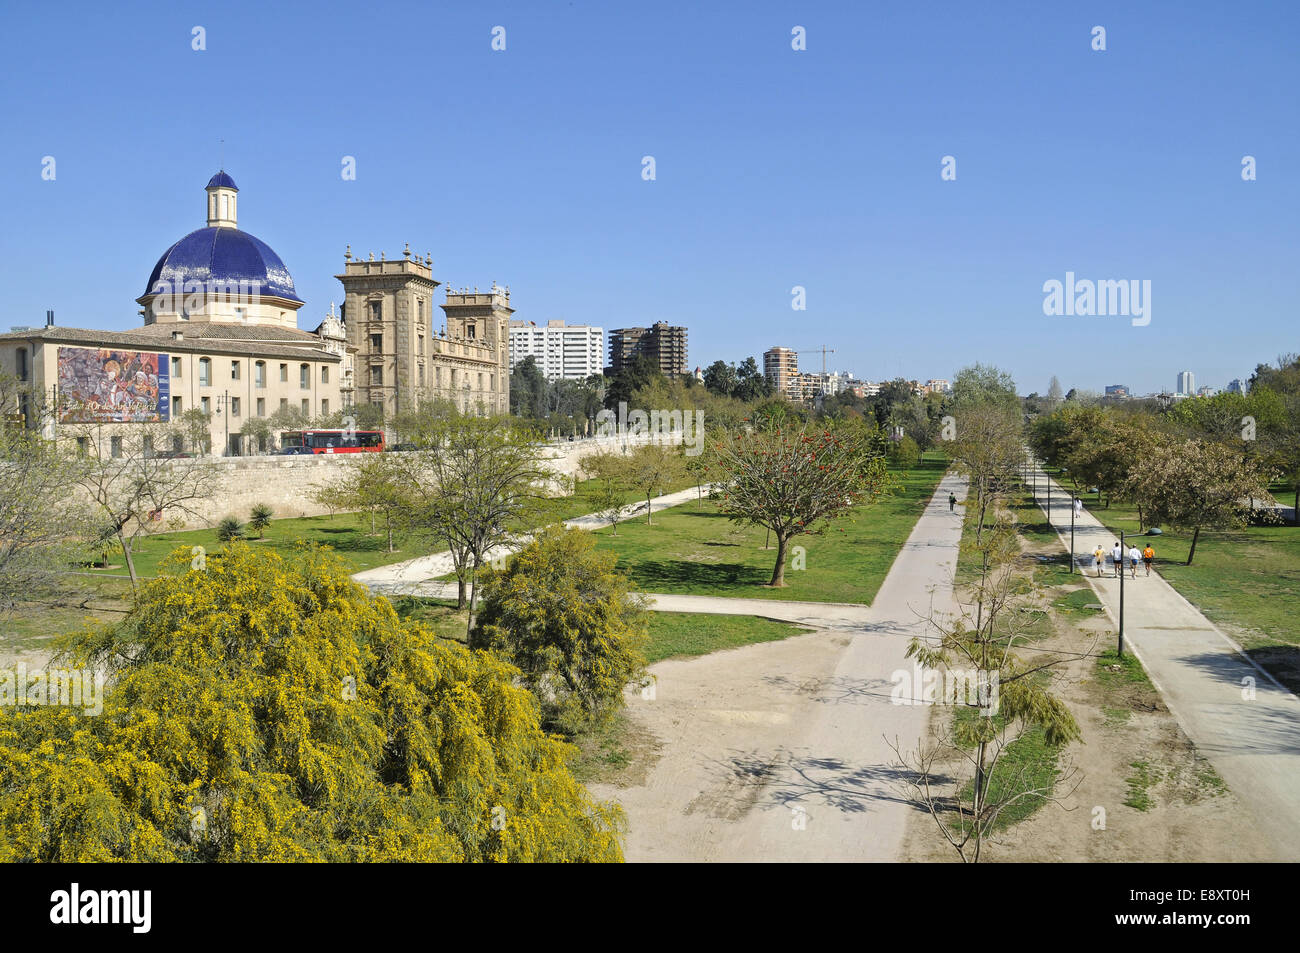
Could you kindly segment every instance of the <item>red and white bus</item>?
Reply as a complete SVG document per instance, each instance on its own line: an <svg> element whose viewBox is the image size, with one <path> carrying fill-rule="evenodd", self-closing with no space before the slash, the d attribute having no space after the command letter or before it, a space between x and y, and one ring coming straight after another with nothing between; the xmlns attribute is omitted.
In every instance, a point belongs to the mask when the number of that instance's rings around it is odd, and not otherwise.
<svg viewBox="0 0 1300 953"><path fill-rule="evenodd" d="M347 431L340 429L308 429L310 430L284 432L281 437L281 452L324 454L333 453L378 452L384 450L384 436L382 431L366 430Z"/></svg>

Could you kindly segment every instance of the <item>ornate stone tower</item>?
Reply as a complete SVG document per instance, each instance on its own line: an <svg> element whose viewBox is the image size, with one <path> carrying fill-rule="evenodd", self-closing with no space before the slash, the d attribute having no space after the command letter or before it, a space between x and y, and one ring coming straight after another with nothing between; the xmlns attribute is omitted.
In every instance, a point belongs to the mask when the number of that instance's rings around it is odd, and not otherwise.
<svg viewBox="0 0 1300 953"><path fill-rule="evenodd" d="M509 409L509 324L512 313L509 288L500 288L494 281L488 292L479 293L478 289L447 290L446 302L441 306L446 315L446 331L448 339L465 344L465 372L458 385L466 392L462 403L470 408L480 404L487 413L506 413ZM451 398L462 404L457 395Z"/></svg>
<svg viewBox="0 0 1300 953"><path fill-rule="evenodd" d="M354 374L355 402L382 405L386 417L418 407L423 400L449 400L464 412L505 413L509 411L509 291L494 285L489 292L447 291L445 328L432 328L433 294L439 283L432 278L431 258L412 257L408 246L400 260L353 258L349 245L343 274L337 275L345 290L344 316L349 349L355 349Z"/></svg>
<svg viewBox="0 0 1300 953"><path fill-rule="evenodd" d="M402 259L388 261L381 252L380 260L355 258L347 248L344 273L336 276L343 283L345 297L343 309L349 349L355 349L354 370L355 403L381 404L386 417L417 407L426 385L432 333L433 294L440 283L432 278L431 258L412 257L408 245Z"/></svg>

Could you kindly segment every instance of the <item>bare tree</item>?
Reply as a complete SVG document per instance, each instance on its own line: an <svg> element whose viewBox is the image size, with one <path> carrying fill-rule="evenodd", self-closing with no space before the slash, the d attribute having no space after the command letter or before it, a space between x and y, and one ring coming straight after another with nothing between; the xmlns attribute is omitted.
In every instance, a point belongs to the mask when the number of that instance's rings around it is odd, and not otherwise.
<svg viewBox="0 0 1300 953"><path fill-rule="evenodd" d="M590 495L594 516L610 526L612 535L617 535L617 526L624 514L626 495L631 486L628 470L628 458L611 449L602 449L580 458L580 466L590 477L595 489Z"/></svg>
<svg viewBox="0 0 1300 953"><path fill-rule="evenodd" d="M86 508L74 497L79 463L53 441L44 438L36 427L46 418L47 411L37 393L13 378L0 376L0 463L0 607L10 607L19 600L53 591L67 560L66 545L90 534Z"/></svg>
<svg viewBox="0 0 1300 953"><path fill-rule="evenodd" d="M652 524L651 502L654 494L672 484L685 478L686 474L682 451L677 447L651 443L637 446L627 459L627 472L629 481L645 495L647 524Z"/></svg>
<svg viewBox="0 0 1300 953"><path fill-rule="evenodd" d="M63 424L63 435L76 440L80 461L78 483L88 497L103 534L116 538L123 551L133 589L139 584L133 557L137 538L162 525L165 517L200 517L200 505L212 497L215 487L215 473L212 462L201 458L174 458L158 452L172 432L163 424L92 422Z"/></svg>

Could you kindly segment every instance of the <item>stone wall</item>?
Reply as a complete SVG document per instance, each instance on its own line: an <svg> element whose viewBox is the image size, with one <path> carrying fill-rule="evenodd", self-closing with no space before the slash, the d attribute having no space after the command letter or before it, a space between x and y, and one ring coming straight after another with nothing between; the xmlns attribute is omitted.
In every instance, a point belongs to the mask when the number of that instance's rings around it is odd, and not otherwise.
<svg viewBox="0 0 1300 953"><path fill-rule="evenodd" d="M272 507L276 518L324 515L327 511L309 499L313 486L327 484L358 458L357 454L321 455L307 456L264 456L216 458L211 461L218 474L216 495L201 508L201 519L190 521L190 525L213 524L229 514L245 522L253 505L264 502ZM539 457L552 472L566 479L554 481L549 490L554 494L570 492L571 481L580 469L579 458L604 447L625 445L634 441L615 438L595 438L580 441L545 444L538 447Z"/></svg>

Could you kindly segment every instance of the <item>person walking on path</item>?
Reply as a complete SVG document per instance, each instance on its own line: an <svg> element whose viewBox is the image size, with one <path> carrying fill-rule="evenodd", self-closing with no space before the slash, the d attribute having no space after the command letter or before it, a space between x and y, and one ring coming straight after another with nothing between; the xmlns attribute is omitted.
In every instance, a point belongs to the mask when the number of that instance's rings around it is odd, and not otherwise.
<svg viewBox="0 0 1300 953"><path fill-rule="evenodd" d="M1123 552L1120 542L1115 541L1112 551L1112 561L1114 565L1116 578L1118 578L1123 569Z"/></svg>
<svg viewBox="0 0 1300 953"><path fill-rule="evenodd" d="M1146 576L1150 577L1152 564L1154 559L1154 551L1149 542L1142 552L1143 563L1145 564Z"/></svg>
<svg viewBox="0 0 1300 953"><path fill-rule="evenodd" d="M1074 511L1076 518L1080 517L1083 512L1083 504L1081 498L1075 496L1073 501Z"/></svg>
<svg viewBox="0 0 1300 953"><path fill-rule="evenodd" d="M1131 578L1136 579L1136 570L1141 557L1141 553L1135 545L1131 545L1129 552L1129 558L1131 573Z"/></svg>
<svg viewBox="0 0 1300 953"><path fill-rule="evenodd" d="M1099 542L1093 554L1098 578L1102 577L1105 558L1105 553L1102 546Z"/></svg>
<svg viewBox="0 0 1300 953"><path fill-rule="evenodd" d="M949 499L950 512L954 512L957 499L954 494L950 492Z"/></svg>

